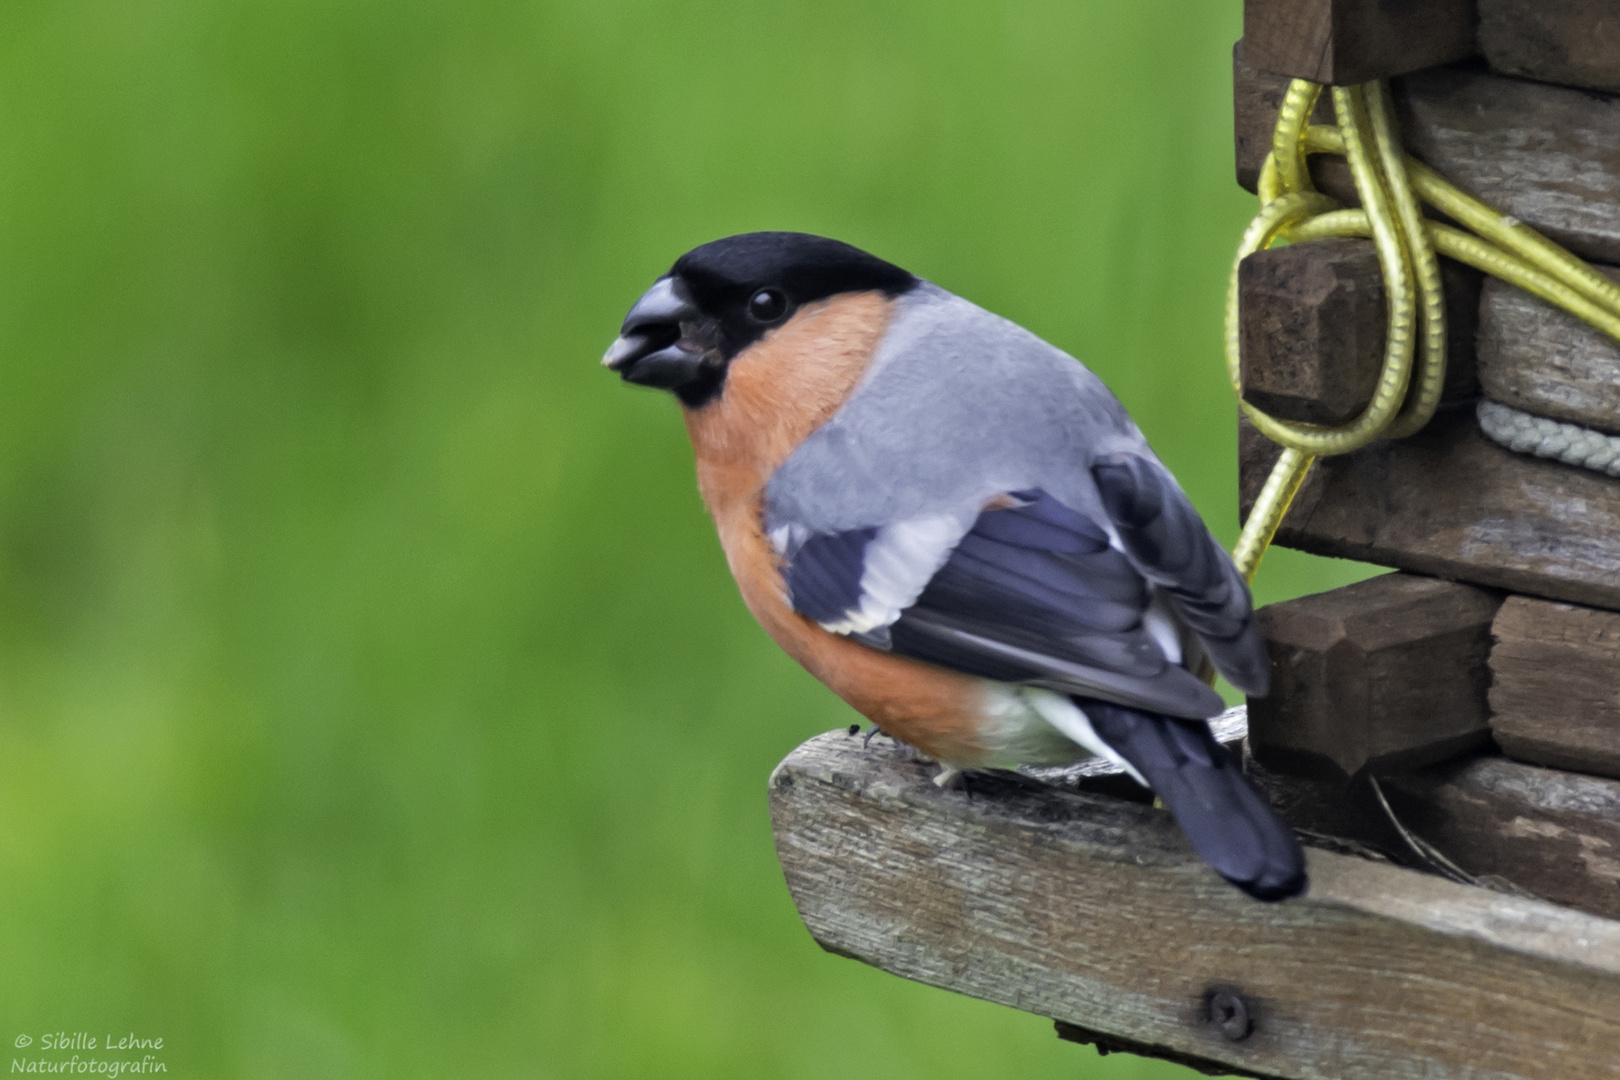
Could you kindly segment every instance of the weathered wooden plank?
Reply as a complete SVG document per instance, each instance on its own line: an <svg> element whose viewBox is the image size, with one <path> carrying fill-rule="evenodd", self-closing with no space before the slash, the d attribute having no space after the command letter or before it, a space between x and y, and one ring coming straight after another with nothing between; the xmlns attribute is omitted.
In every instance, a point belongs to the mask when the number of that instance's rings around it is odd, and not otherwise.
<svg viewBox="0 0 1620 1080"><path fill-rule="evenodd" d="M1468 57L1475 52L1475 0L1407 0L1398 4L1382 0L1246 0L1244 7L1244 38L1249 44L1251 61L1263 70L1324 83L1348 85L1392 76Z"/></svg>
<svg viewBox="0 0 1620 1080"><path fill-rule="evenodd" d="M1620 919L1620 781L1541 767L1494 756L1380 779L1394 813L1403 826L1464 871L1491 884L1505 882L1543 898L1613 919Z"/></svg>
<svg viewBox="0 0 1620 1080"><path fill-rule="evenodd" d="M1490 442L1478 430L1471 404L1442 409L1425 430L1407 439L1381 442L1348 455L1318 460L1285 519L1276 541L1284 546L1597 607L1620 610L1620 482L1588 470L1518 454ZM1240 420L1240 490L1245 517L1278 454L1277 446Z"/></svg>
<svg viewBox="0 0 1620 1080"><path fill-rule="evenodd" d="M1620 92L1620 11L1611 0L1479 0L1478 42L1480 51L1494 69L1507 74L1583 88Z"/></svg>
<svg viewBox="0 0 1620 1080"><path fill-rule="evenodd" d="M1433 764L1488 745L1491 624L1502 597L1494 592L1433 578L1396 573L1261 608L1259 617L1271 658L1271 694L1250 699L1248 713L1250 748L1256 759L1269 767L1346 779L1365 769L1384 771Z"/></svg>
<svg viewBox="0 0 1620 1080"><path fill-rule="evenodd" d="M1496 643L1490 654L1492 727L1497 741L1507 755L1526 761L1620 778L1620 613L1515 596L1505 604L1492 625ZM1620 866L1619 847L1614 854Z"/></svg>
<svg viewBox="0 0 1620 1080"><path fill-rule="evenodd" d="M1470 63L1424 70L1392 81L1392 94L1407 149L1463 189L1542 232L1588 260L1620 264L1620 119L1620 98L1497 75ZM1254 191L1287 79L1264 74L1247 62L1247 44L1234 57L1235 149L1239 183ZM1320 188L1349 205L1356 202L1353 184L1341 158L1314 155L1311 172ZM1318 122L1332 122L1319 109Z"/></svg>
<svg viewBox="0 0 1620 1080"><path fill-rule="evenodd" d="M1325 425L1345 424L1365 410L1376 387L1385 354L1387 318L1383 275L1372 240L1343 238L1309 242L1257 252L1244 259L1239 269L1241 375L1244 399L1276 418ZM1448 350L1445 398L1455 399L1478 394L1474 355L1483 274L1471 268L1442 258L1442 283L1446 297Z"/></svg>
<svg viewBox="0 0 1620 1080"><path fill-rule="evenodd" d="M777 848L790 891L810 932L823 947L911 979L1030 1011L1085 1029L1267 1076L1353 1080L1549 1077L1572 1080L1620 1075L1620 924L1536 901L1455 884L1408 870L1323 851L1308 852L1312 889L1306 898L1274 905L1257 904L1223 882L1196 858L1165 812L1128 802L1058 791L1006 774L976 783L971 793L942 791L931 783L932 769L884 740L866 748L840 730L803 744L771 775L770 801ZM1221 990L1239 997L1251 1019L1245 1035L1211 1016L1210 998Z"/></svg>
<svg viewBox="0 0 1620 1080"><path fill-rule="evenodd" d="M1393 96L1405 144L1414 156L1437 169L1452 182L1586 258L1602 262L1620 262L1620 149L1620 98L1500 76L1464 65L1418 72L1397 81Z"/></svg>
<svg viewBox="0 0 1620 1080"><path fill-rule="evenodd" d="M1620 432L1620 343L1587 323L1507 283L1492 278L1485 283L1479 308L1478 377L1488 397L1530 412L1613 433ZM1597 266L1606 275L1620 281L1620 268Z"/></svg>
<svg viewBox="0 0 1620 1080"><path fill-rule="evenodd" d="M1269 798L1285 821L1308 836L1332 839L1356 850L1378 852L1403 865L1474 878L1474 883L1539 897L1608 918L1620 918L1620 780L1545 768L1492 755L1375 778L1368 773L1347 782L1275 771L1252 759L1245 766L1249 780Z"/></svg>

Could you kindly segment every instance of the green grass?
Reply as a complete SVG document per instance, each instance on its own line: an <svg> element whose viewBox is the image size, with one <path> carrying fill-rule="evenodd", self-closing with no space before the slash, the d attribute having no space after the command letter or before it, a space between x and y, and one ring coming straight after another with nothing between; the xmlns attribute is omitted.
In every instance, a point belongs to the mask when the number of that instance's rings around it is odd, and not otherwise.
<svg viewBox="0 0 1620 1080"><path fill-rule="evenodd" d="M818 951L797 920L773 860L764 798L767 772L795 743L852 715L773 647L742 609L697 498L677 409L664 395L623 387L595 364L630 303L681 251L713 237L763 227L819 231L856 242L1030 327L1088 362L1117 390L1225 541L1236 538L1234 413L1219 354L1226 261L1252 206L1232 180L1228 63L1239 4L913 1L816 4L302 0L21 0L0 10L0 1038L60 1030L162 1036L170 1076L213 1077L1172 1077L1183 1069L1058 1043L1046 1021L907 983ZM1366 569L1279 552L1262 573L1262 601L1343 584Z"/></svg>

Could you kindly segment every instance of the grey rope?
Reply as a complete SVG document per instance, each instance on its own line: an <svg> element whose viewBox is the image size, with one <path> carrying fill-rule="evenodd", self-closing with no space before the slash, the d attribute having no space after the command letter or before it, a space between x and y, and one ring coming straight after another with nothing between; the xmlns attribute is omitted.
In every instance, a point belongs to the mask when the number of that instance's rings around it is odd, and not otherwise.
<svg viewBox="0 0 1620 1080"><path fill-rule="evenodd" d="M1489 438L1512 450L1587 468L1611 476L1620 477L1620 436L1608 435L1574 424L1537 416L1483 397L1476 408L1481 429Z"/></svg>

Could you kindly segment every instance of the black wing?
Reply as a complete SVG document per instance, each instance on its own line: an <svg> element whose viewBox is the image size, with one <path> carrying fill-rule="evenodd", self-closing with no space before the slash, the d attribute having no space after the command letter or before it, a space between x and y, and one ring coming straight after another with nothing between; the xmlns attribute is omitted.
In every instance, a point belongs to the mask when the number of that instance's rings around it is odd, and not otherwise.
<svg viewBox="0 0 1620 1080"><path fill-rule="evenodd" d="M1173 479L1155 462L1136 455L1120 453L1097 462L1091 470L1103 503L1133 564L1150 581L1163 589L1183 622L1194 631L1215 668L1235 686L1256 698L1268 694L1269 659L1255 618L1248 586Z"/></svg>
<svg viewBox="0 0 1620 1080"><path fill-rule="evenodd" d="M1039 490L1012 492L1006 506L983 511L916 597L892 622L856 635L869 644L960 671L1002 681L1030 683L1179 716L1207 718L1222 709L1220 697L1193 674L1171 661L1144 624L1152 599L1148 580L1128 554L1112 547L1106 529ZM867 548L882 530L865 529L810 538L789 555L785 575L793 607L810 617L827 623L860 604Z"/></svg>

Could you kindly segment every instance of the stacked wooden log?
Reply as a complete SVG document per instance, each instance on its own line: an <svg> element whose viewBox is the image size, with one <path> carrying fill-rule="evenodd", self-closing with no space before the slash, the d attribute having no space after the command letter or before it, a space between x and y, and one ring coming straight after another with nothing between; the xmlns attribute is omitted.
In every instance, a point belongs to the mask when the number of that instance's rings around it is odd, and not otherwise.
<svg viewBox="0 0 1620 1080"><path fill-rule="evenodd" d="M1406 862L1620 919L1620 478L1516 453L1486 438L1476 421L1477 396L1606 434L1620 434L1620 343L1516 288L1450 263L1444 266L1450 327L1448 401L1422 433L1318 462L1277 535L1282 546L1387 565L1399 573L1263 609L1274 669L1271 697L1250 702L1251 770L1299 827L1371 844ZM1607 0L1249 0L1234 67L1237 179L1252 191L1269 146L1277 108L1291 76L1338 84L1388 77L1407 150L1461 187L1620 279L1620 9ZM1383 354L1385 294L1371 241L1332 239L1254 254L1240 268L1244 398L1273 416L1321 424L1343 424L1368 404ZM1245 422L1240 435L1241 484L1246 514L1279 451ZM1348 205L1357 199L1342 159L1312 158L1316 185ZM1314 123L1333 123L1325 103Z"/></svg>

